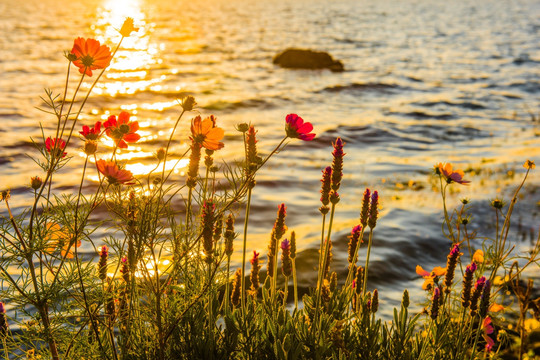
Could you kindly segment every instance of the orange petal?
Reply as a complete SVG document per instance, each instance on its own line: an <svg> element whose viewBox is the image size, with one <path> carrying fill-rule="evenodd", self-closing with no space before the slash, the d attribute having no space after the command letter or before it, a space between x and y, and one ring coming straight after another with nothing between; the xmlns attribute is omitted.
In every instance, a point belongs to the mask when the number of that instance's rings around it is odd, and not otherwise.
<svg viewBox="0 0 540 360"><path fill-rule="evenodd" d="M432 272L435 276L442 276L446 274L446 268L439 267L435 267Z"/></svg>
<svg viewBox="0 0 540 360"><path fill-rule="evenodd" d="M421 276L425 277L429 277L430 275L430 273L425 270L419 265L417 265L416 268L416 273Z"/></svg>

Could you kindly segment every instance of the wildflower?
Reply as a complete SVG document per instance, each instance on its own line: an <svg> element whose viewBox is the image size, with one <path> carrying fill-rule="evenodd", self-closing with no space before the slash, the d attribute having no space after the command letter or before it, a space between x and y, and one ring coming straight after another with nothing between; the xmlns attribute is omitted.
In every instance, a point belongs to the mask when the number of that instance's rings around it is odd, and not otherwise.
<svg viewBox="0 0 540 360"><path fill-rule="evenodd" d="M224 234L225 244L225 254L230 257L232 255L233 251L233 241L236 236L235 232L234 231L234 218L232 214L229 214L229 215L226 221L226 229Z"/></svg>
<svg viewBox="0 0 540 360"><path fill-rule="evenodd" d="M290 235L290 255L291 259L295 259L296 257L296 235L294 231L292 231Z"/></svg>
<svg viewBox="0 0 540 360"><path fill-rule="evenodd" d="M212 262L213 244L214 220L215 221L214 215L215 205L212 199L208 199L210 200L205 201L203 205L201 218L202 234L202 240L204 252L206 257L205 260L209 265Z"/></svg>
<svg viewBox="0 0 540 360"><path fill-rule="evenodd" d="M182 98L182 100L181 105L184 111L192 111L193 109L197 104L194 97L190 95Z"/></svg>
<svg viewBox="0 0 540 360"><path fill-rule="evenodd" d="M280 247L282 251L281 259L282 263L282 272L285 277L289 277L291 275L292 271L292 262L290 256L290 243L288 239L284 239L281 243Z"/></svg>
<svg viewBox="0 0 540 360"><path fill-rule="evenodd" d="M94 155L97 150L97 142L93 140L88 140L85 142L84 149L84 153L88 156Z"/></svg>
<svg viewBox="0 0 540 360"><path fill-rule="evenodd" d="M416 265L416 273L421 276L425 279L423 284L422 287L424 290L430 290L435 282L438 282L438 278L446 274L446 268L438 267L432 268L434 269L430 272L424 270L420 265Z"/></svg>
<svg viewBox="0 0 540 360"><path fill-rule="evenodd" d="M504 310L504 306L500 304L494 303L493 303L489 306L488 311L491 312L498 312Z"/></svg>
<svg viewBox="0 0 540 360"><path fill-rule="evenodd" d="M62 151L65 149L66 144L64 140L58 138L54 138L48 137L45 142L45 146L47 151L52 155L50 156L64 157L68 154L67 153ZM53 150L57 152L54 154L52 153Z"/></svg>
<svg viewBox="0 0 540 360"><path fill-rule="evenodd" d="M323 205L319 210L320 212L324 214L328 213L329 210L328 205L330 201L330 199L329 201L331 182L332 170L333 169L329 166L322 171L323 175L321 181L322 185L321 186L321 191L320 189L321 196L320 200Z"/></svg>
<svg viewBox="0 0 540 360"><path fill-rule="evenodd" d="M256 297L259 286L259 273L261 266L259 262L259 257L260 253L253 251L253 257L250 261L250 262L252 266L250 277L251 287L251 291L254 296Z"/></svg>
<svg viewBox="0 0 540 360"><path fill-rule="evenodd" d="M103 69L109 66L112 56L111 52L108 46L99 44L101 43L94 39L84 39L79 37L75 40L71 53L78 58L72 63L78 67L81 74L85 74L92 77L92 70L99 69Z"/></svg>
<svg viewBox="0 0 540 360"><path fill-rule="evenodd" d="M322 299L324 304L328 304L328 301L329 303L331 297L330 284L328 280L329 279L324 278L323 283L321 289L321 299Z"/></svg>
<svg viewBox="0 0 540 360"><path fill-rule="evenodd" d="M206 118L202 121L200 116L195 117L192 121L191 128L192 137L190 137L195 143L199 144L207 149L212 150L218 150L224 147L223 143L219 141L224 137L224 129L215 126L216 118L212 115Z"/></svg>
<svg viewBox="0 0 540 360"><path fill-rule="evenodd" d="M4 191L0 192L0 201L4 200L5 201L7 202L10 198L10 190L2 190Z"/></svg>
<svg viewBox="0 0 540 360"><path fill-rule="evenodd" d="M523 165L524 168L529 169L527 170L533 169L535 168L535 164L534 161L528 160L527 159Z"/></svg>
<svg viewBox="0 0 540 360"><path fill-rule="evenodd" d="M241 123L236 126L237 131L244 133L247 132L250 126L246 123Z"/></svg>
<svg viewBox="0 0 540 360"><path fill-rule="evenodd" d="M194 188L196 184L196 180L198 175L199 166L201 153L201 145L193 141L192 141L190 158L189 162L187 175L186 184L189 188Z"/></svg>
<svg viewBox="0 0 540 360"><path fill-rule="evenodd" d="M5 308L4 303L0 302L0 338L4 338L7 335L8 327L7 319L5 314L6 312Z"/></svg>
<svg viewBox="0 0 540 360"><path fill-rule="evenodd" d="M156 157L159 161L163 161L165 158L165 149L163 148L159 148L156 153Z"/></svg>
<svg viewBox="0 0 540 360"><path fill-rule="evenodd" d="M97 121L92 129L89 126L85 125L83 127L83 131L78 132L87 140L97 140L99 137L101 133L101 125L102 125L100 121Z"/></svg>
<svg viewBox="0 0 540 360"><path fill-rule="evenodd" d="M103 160L101 159L96 162L97 169L105 176L110 184L119 184L132 185L133 175L129 170L119 169L118 165L115 162Z"/></svg>
<svg viewBox="0 0 540 360"><path fill-rule="evenodd" d="M76 240L72 238L70 234L57 223L46 223L46 236L45 234L44 239L46 246L45 252L49 253L49 254L55 251L59 248L61 248L61 256L70 259L74 258L74 247L81 247L81 240Z"/></svg>
<svg viewBox="0 0 540 360"><path fill-rule="evenodd" d="M99 276L102 281L105 281L107 277L107 266L108 250L107 246L103 245L99 250L99 256L100 256L98 264Z"/></svg>
<svg viewBox="0 0 540 360"><path fill-rule="evenodd" d="M118 121L115 115L109 116L108 120L103 124L105 128L106 134L113 139L118 147L122 149L126 149L128 147L127 143L135 143L142 137L136 133L139 129L139 125L137 121L130 121L130 113L123 111L118 115Z"/></svg>
<svg viewBox="0 0 540 360"><path fill-rule="evenodd" d="M368 225L371 229L375 228L378 215L378 206L379 198L378 193L379 192L375 191L372 193L371 200L370 209L368 221Z"/></svg>
<svg viewBox="0 0 540 360"><path fill-rule="evenodd" d="M440 297L441 295L440 290L437 286L434 290L432 298L432 305L431 309L430 316L433 320L436 320L438 314L440 302Z"/></svg>
<svg viewBox="0 0 540 360"><path fill-rule="evenodd" d="M336 290L337 286L337 274L336 272L332 272L330 276L329 284L330 288L330 291L333 292Z"/></svg>
<svg viewBox="0 0 540 360"><path fill-rule="evenodd" d="M215 218L214 224L214 228L213 239L214 243L217 244L221 238L221 237L223 230L223 216L220 212Z"/></svg>
<svg viewBox="0 0 540 360"><path fill-rule="evenodd" d="M489 308L490 294L491 288L491 284L489 280L486 280L483 289L482 293L480 298L479 313L482 318L486 316Z"/></svg>
<svg viewBox="0 0 540 360"><path fill-rule="evenodd" d="M331 186L332 190L336 191L339 189L340 185L343 175L342 171L343 167L343 158L345 154L343 151L344 142L338 137L333 145L334 149L332 153L333 157L332 167Z"/></svg>
<svg viewBox="0 0 540 360"><path fill-rule="evenodd" d="M126 257L122 257L121 262L121 266L120 270L122 277L122 278L125 283L129 283L130 275L129 267L128 265L128 261Z"/></svg>
<svg viewBox="0 0 540 360"><path fill-rule="evenodd" d="M140 29L135 27L134 26L134 22L133 18L129 17L127 17L122 26L120 30L119 29L120 34L124 37L129 37L132 32L136 32Z"/></svg>
<svg viewBox="0 0 540 360"><path fill-rule="evenodd" d="M364 229L367 225L370 212L370 200L371 196L370 189L366 188L363 195L362 206L361 212L360 215L360 222Z"/></svg>
<svg viewBox="0 0 540 360"><path fill-rule="evenodd" d="M333 191L333 189L330 193L330 202L335 205L336 204L340 201L339 193L337 191Z"/></svg>
<svg viewBox="0 0 540 360"><path fill-rule="evenodd" d="M275 256L277 255L277 251L276 247L278 242L285 233L287 229L285 223L286 211L286 207L283 203L279 205L278 210L277 216L271 235L268 254L268 261L267 272L268 276L273 277L274 270Z"/></svg>
<svg viewBox="0 0 540 360"><path fill-rule="evenodd" d="M407 309L410 303L409 294L407 289L405 289L403 294L402 301L402 306Z"/></svg>
<svg viewBox="0 0 540 360"><path fill-rule="evenodd" d="M304 124L304 120L296 114L290 114L286 116L286 122L285 129L287 137L294 138L298 138L305 141L312 141L316 134L310 133L313 129L312 123L306 122Z"/></svg>
<svg viewBox="0 0 540 360"><path fill-rule="evenodd" d="M256 138L257 131L255 131L254 126L250 126L247 132L246 137L247 157L246 162L247 160L247 167L249 171L256 169L257 165L261 162L261 158L257 154L257 149L256 144L258 141Z"/></svg>
<svg viewBox="0 0 540 360"><path fill-rule="evenodd" d="M473 253L472 261L477 264L480 264L484 262L484 253L481 249L477 249L479 250L476 250L474 254Z"/></svg>
<svg viewBox="0 0 540 360"><path fill-rule="evenodd" d="M364 268L361 266L359 266L356 271L355 283L356 287L355 286L355 291L357 295L360 294L363 288Z"/></svg>
<svg viewBox="0 0 540 360"><path fill-rule="evenodd" d="M460 200L463 205L466 205L470 203L470 199L466 198L463 198Z"/></svg>
<svg viewBox="0 0 540 360"><path fill-rule="evenodd" d="M356 250L358 245L359 239L361 243L361 241L359 238L362 230L362 226L361 225L357 225L352 229L351 234L349 237L348 250L348 261L350 265L354 265L356 258Z"/></svg>
<svg viewBox="0 0 540 360"><path fill-rule="evenodd" d="M31 180L30 184L32 188L32 189L37 190L42 186L43 182L43 180L38 176L34 176L36 177L32 177Z"/></svg>
<svg viewBox="0 0 540 360"><path fill-rule="evenodd" d="M478 304L478 300L480 297L482 293L486 280L486 279L483 275L482 277L478 279L472 292L470 299L470 313L471 317L473 317L477 314Z"/></svg>
<svg viewBox="0 0 540 360"><path fill-rule="evenodd" d="M370 312L371 310L372 297L371 292L368 292L365 297L366 301L366 308L367 312Z"/></svg>
<svg viewBox="0 0 540 360"><path fill-rule="evenodd" d="M450 289L452 284L452 281L454 277L454 273L455 269L458 259L461 254L459 251L459 247L458 244L455 244L447 257L447 265L446 269L447 269L445 276L444 284L446 293L450 293Z"/></svg>
<svg viewBox="0 0 540 360"><path fill-rule="evenodd" d="M461 170L452 170L452 163L439 163L436 167L436 173L437 173L445 177L447 183L455 182L463 185L467 185L471 182L464 179L464 172Z"/></svg>
<svg viewBox="0 0 540 360"><path fill-rule="evenodd" d="M484 339L486 342L486 349L489 353L491 351L493 346L494 346L494 341L489 335L493 333L494 329L491 323L491 319L488 315L487 317L485 317L482 323L482 329L483 333L482 335Z"/></svg>
<svg viewBox="0 0 540 360"><path fill-rule="evenodd" d="M242 272L241 268L238 268L235 273L231 295L231 303L237 308L240 304L241 286Z"/></svg>
<svg viewBox="0 0 540 360"><path fill-rule="evenodd" d="M499 210L503 208L505 204L503 200L497 198L491 201L491 206L495 209Z"/></svg>
<svg viewBox="0 0 540 360"><path fill-rule="evenodd" d="M378 291L379 290L375 289L372 296L371 311L372 313L376 313L378 309L379 304Z"/></svg>
<svg viewBox="0 0 540 360"><path fill-rule="evenodd" d="M469 307L470 303L471 290L472 286L473 275L477 268L476 264L474 262L472 263L466 267L465 274L463 278L463 282L462 297L461 295L462 301L462 306L465 308Z"/></svg>

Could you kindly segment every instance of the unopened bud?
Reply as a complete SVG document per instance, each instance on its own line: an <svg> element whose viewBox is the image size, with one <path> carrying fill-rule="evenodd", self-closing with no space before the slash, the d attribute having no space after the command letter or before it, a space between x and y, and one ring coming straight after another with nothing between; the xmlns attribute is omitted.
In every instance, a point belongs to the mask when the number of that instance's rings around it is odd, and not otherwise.
<svg viewBox="0 0 540 360"><path fill-rule="evenodd" d="M37 190L41 187L43 183L42 179L38 176L36 176L31 178L31 185L32 189Z"/></svg>
<svg viewBox="0 0 540 360"><path fill-rule="evenodd" d="M165 150L163 148L159 148L156 153L156 156L159 161L163 161L165 157Z"/></svg>
<svg viewBox="0 0 540 360"><path fill-rule="evenodd" d="M182 101L181 105L184 111L192 111L193 109L197 104L194 97L190 95L183 98Z"/></svg>
<svg viewBox="0 0 540 360"><path fill-rule="evenodd" d="M245 133L246 132L249 130L249 125L246 123L240 123L242 124L238 124L236 128L239 132Z"/></svg>
<svg viewBox="0 0 540 360"><path fill-rule="evenodd" d="M92 140L86 140L84 147L84 151L87 156L90 156L94 154L97 150L97 142Z"/></svg>

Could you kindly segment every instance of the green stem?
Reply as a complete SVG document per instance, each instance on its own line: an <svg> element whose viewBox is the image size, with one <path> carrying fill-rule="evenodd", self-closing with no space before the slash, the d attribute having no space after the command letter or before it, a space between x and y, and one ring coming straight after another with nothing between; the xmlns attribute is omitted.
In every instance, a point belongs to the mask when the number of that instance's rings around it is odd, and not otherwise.
<svg viewBox="0 0 540 360"><path fill-rule="evenodd" d="M364 272L363 286L362 293L364 296L366 293L367 284L368 276L368 271L370 254L372 243L373 230L371 227L369 236L367 252L366 258L366 262Z"/></svg>
<svg viewBox="0 0 540 360"><path fill-rule="evenodd" d="M297 283L297 279L296 268L295 259L292 259L292 268L293 284L294 298L295 310L298 309L298 296Z"/></svg>
<svg viewBox="0 0 540 360"><path fill-rule="evenodd" d="M245 291L246 287L245 280L246 256L247 240L247 234L249 217L251 201L252 192L252 188L249 186L247 197L246 211L244 225L243 239L242 262L242 266L241 289L241 301L242 313L244 317L246 313L245 304L246 301L245 296Z"/></svg>

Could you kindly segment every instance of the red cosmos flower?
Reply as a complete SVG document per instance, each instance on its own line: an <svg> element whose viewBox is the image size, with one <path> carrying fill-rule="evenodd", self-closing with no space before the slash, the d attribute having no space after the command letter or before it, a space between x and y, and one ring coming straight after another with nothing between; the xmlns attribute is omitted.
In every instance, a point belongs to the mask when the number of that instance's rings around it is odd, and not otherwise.
<svg viewBox="0 0 540 360"><path fill-rule="evenodd" d="M313 129L312 123L306 122L304 124L304 120L296 114L290 114L286 116L286 122L285 129L287 137L294 138L298 138L305 141L312 141L316 134L310 133Z"/></svg>
<svg viewBox="0 0 540 360"><path fill-rule="evenodd" d="M45 145L47 152L51 153L56 147L56 150L59 157L60 153L64 158L67 154L67 153L62 151L65 149L66 144L64 140L58 138L54 138L48 137L45 142Z"/></svg>
<svg viewBox="0 0 540 360"><path fill-rule="evenodd" d="M83 131L80 131L80 133L85 139L90 140L96 140L99 138L101 126L101 122L99 121L97 122L96 122L93 128L89 128L89 126L85 125L83 127Z"/></svg>
<svg viewBox="0 0 540 360"><path fill-rule="evenodd" d="M463 185L467 185L471 182L464 179L464 172L461 170L452 170L452 163L440 163L435 167L435 171L442 175L446 178L447 183L455 182Z"/></svg>
<svg viewBox="0 0 540 360"><path fill-rule="evenodd" d="M78 67L81 74L85 74L92 77L92 70L105 68L109 65L112 58L111 52L108 46L99 44L100 42L92 38L86 39L79 37L75 41L71 53L77 57L77 60L73 61L73 64Z"/></svg>
<svg viewBox="0 0 540 360"><path fill-rule="evenodd" d="M139 134L136 134L139 128L139 125L137 121L131 122L129 121L130 115L129 113L123 111L119 115L117 120L115 115L111 115L105 123L103 124L105 128L106 134L113 139L116 143L118 147L124 149L128 147L126 142L133 143L137 142L141 137Z"/></svg>
<svg viewBox="0 0 540 360"><path fill-rule="evenodd" d="M220 128L215 125L217 119L212 115L202 120L200 116L195 117L192 121L191 128L192 135L191 139L196 143L200 144L204 147L209 150L217 150L223 148L224 146L223 142L218 141L224 137L224 130Z"/></svg>
<svg viewBox="0 0 540 360"><path fill-rule="evenodd" d="M488 335L492 334L494 330L492 325L491 323L491 319L488 315L483 321L482 323L483 337L486 342L486 349L488 352L492 350L493 345L495 344L494 340L490 337Z"/></svg>
<svg viewBox="0 0 540 360"><path fill-rule="evenodd" d="M111 161L111 162L103 160L98 160L96 163L98 170L106 177L110 184L121 184L132 185L133 175L130 171L121 169L119 169L116 163Z"/></svg>

